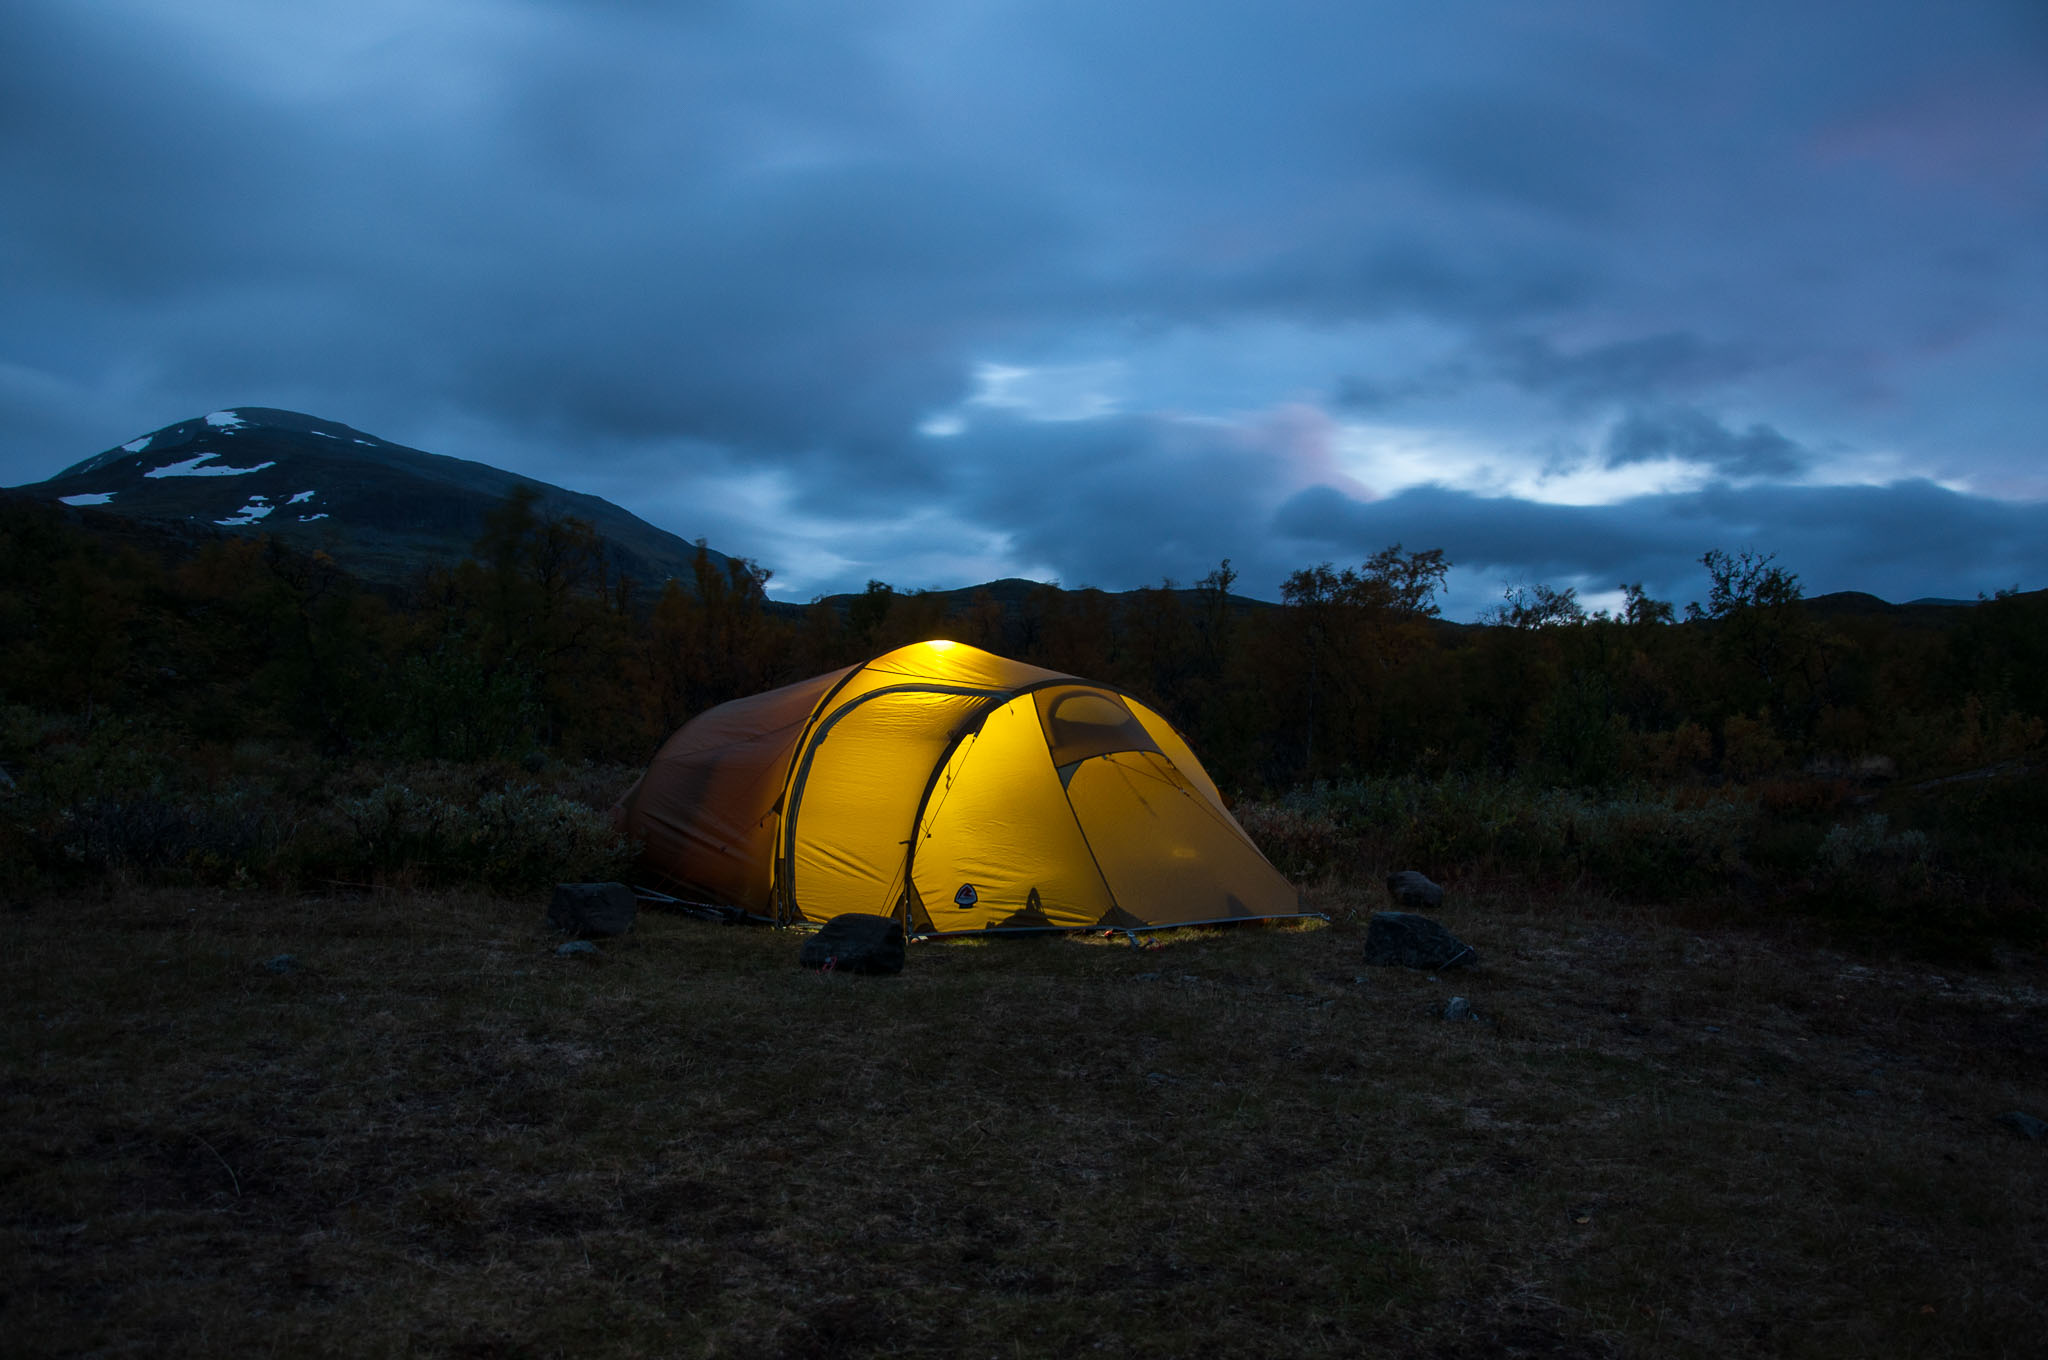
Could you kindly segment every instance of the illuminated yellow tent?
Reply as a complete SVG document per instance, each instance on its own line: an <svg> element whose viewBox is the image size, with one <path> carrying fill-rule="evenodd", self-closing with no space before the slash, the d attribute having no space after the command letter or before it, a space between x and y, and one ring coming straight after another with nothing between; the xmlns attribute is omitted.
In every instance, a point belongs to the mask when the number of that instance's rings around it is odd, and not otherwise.
<svg viewBox="0 0 2048 1360"><path fill-rule="evenodd" d="M1259 854L1184 741L1161 716L1125 694L959 644L936 641L905 646L866 663L712 708L674 733L615 811L623 829L644 842L643 870L656 885L681 897L712 901L783 923L819 923L846 911L896 915L912 935L1023 929L1139 928L1301 915L1297 891Z"/></svg>

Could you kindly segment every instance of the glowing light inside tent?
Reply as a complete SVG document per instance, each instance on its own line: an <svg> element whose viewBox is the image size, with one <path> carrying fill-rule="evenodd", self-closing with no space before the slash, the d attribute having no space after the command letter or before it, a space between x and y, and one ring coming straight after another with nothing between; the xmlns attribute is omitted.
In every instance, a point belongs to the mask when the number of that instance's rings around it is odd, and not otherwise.
<svg viewBox="0 0 2048 1360"><path fill-rule="evenodd" d="M930 640L925 645L942 652L954 648L957 644L949 640Z"/></svg>

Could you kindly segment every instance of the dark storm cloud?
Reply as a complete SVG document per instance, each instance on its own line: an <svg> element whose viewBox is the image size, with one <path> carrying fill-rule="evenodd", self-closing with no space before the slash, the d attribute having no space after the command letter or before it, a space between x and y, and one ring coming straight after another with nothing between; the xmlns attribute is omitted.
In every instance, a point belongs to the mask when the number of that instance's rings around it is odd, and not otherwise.
<svg viewBox="0 0 2048 1360"><path fill-rule="evenodd" d="M1540 336L1519 336L1500 341L1491 355L1496 373L1523 388L1552 395L1573 407L1657 397L1739 377L1757 367L1756 358L1743 347L1716 343L1688 332L1667 332L1566 351Z"/></svg>
<svg viewBox="0 0 2048 1360"><path fill-rule="evenodd" d="M1689 332L1665 332L1568 350L1540 335L1508 334L1479 345L1469 354L1396 379L1349 375L1339 381L1334 399L1342 406L1359 411L1383 411L1414 400L1450 396L1481 383L1500 382L1554 401L1564 410L1574 412L1666 398L1728 382L1759 368L1761 361L1750 347L1714 342Z"/></svg>
<svg viewBox="0 0 2048 1360"><path fill-rule="evenodd" d="M1625 128L1589 108L1554 99L1475 91L1458 94L1433 93L1414 101L1404 113L1393 140L1401 156L1421 174L1459 196L1490 198L1568 217L1600 218L1617 208L1621 184L1637 170L1634 159L1638 143Z"/></svg>
<svg viewBox="0 0 2048 1360"><path fill-rule="evenodd" d="M1506 497L1489 497L1438 487L1418 487L1378 501L1361 501L1320 485L1298 493L1281 506L1272 523L1276 533L1303 543L1311 552L1361 558L1391 542L1442 548L1455 564L1476 570L1548 577L1637 573L1652 579L1667 579L1696 554L1690 533L1673 541L1664 522L1652 522L1634 502L1602 507L1551 505Z"/></svg>
<svg viewBox="0 0 2048 1360"><path fill-rule="evenodd" d="M957 501L967 522L1008 536L1023 560L1045 563L1067 584L1125 588L1169 578L1188 584L1229 555L1267 590L1278 586L1280 558L1269 561L1265 516L1277 500L1304 434L1283 421L1262 429L1239 429L1131 416L1072 422L991 421L945 444Z"/></svg>
<svg viewBox="0 0 2048 1360"><path fill-rule="evenodd" d="M1688 407L1653 411L1632 411L1607 434L1604 465L1613 468L1669 458L1710 467L1726 477L1785 477L1800 471L1811 460L1806 450L1769 425L1754 423L1741 430L1731 429L1705 413Z"/></svg>
<svg viewBox="0 0 2048 1360"><path fill-rule="evenodd" d="M1777 553L1782 564L1800 575L1810 594L1858 588L1896 601L1930 595L1965 598L2048 573L2048 504L2002 502L1915 480L1877 486L1712 485L1697 493L1642 496L1603 506L1551 505L1425 486L1374 503L1359 501L1323 486L1304 490L1281 507L1273 522L1277 532L1315 550L1359 559L1390 542L1441 547L1460 567L1513 579L1588 579L1596 586L1641 580L1660 592L1698 595L1703 589L1696 559L1708 549L1751 547Z"/></svg>

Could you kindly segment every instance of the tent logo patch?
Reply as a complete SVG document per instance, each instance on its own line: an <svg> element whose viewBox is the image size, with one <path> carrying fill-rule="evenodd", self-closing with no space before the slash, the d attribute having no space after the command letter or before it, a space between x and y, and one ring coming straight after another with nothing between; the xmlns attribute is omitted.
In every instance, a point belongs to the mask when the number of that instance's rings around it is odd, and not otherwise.
<svg viewBox="0 0 2048 1360"><path fill-rule="evenodd" d="M978 895L974 886L970 883L963 883L955 894L953 899L956 905L962 908L970 908L977 904Z"/></svg>

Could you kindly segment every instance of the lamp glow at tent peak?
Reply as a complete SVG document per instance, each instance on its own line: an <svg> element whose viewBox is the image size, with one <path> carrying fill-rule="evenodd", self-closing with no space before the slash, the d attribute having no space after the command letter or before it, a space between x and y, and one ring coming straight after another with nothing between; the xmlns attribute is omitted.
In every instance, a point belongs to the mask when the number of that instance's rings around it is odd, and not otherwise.
<svg viewBox="0 0 2048 1360"><path fill-rule="evenodd" d="M1296 889L1268 863L1236 821L1184 739L1150 707L1116 690L943 639L909 645L856 665L715 707L690 720L665 743L613 812L621 829L643 841L642 873L657 887L785 924L815 925L847 911L894 915L913 936L1005 930L1139 929L1304 915Z"/></svg>

